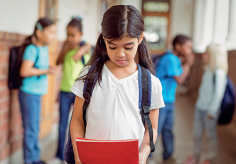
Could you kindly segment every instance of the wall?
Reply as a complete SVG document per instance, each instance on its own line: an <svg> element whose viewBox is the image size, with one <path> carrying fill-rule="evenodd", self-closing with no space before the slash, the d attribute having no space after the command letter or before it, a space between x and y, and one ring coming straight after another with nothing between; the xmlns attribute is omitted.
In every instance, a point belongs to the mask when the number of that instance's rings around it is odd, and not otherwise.
<svg viewBox="0 0 236 164"><path fill-rule="evenodd" d="M15 0L0 0L0 31L3 31L16 33L28 35L33 33L33 28L38 18L38 5L39 1L37 0L19 0L21 1Z"/></svg>
<svg viewBox="0 0 236 164"><path fill-rule="evenodd" d="M8 67L9 53L9 48L13 46L15 46L21 44L25 37L25 35L21 35L14 33L0 32L0 161L4 160L7 157L14 152L22 147L22 135L23 131L22 127L21 114L18 101L18 92L17 90L13 91L10 93L7 86Z"/></svg>
<svg viewBox="0 0 236 164"><path fill-rule="evenodd" d="M83 38L90 43L95 44L98 36L98 26L99 22L97 20L99 9L99 0L59 0L58 5L58 32L57 32L59 41L63 41L66 37L66 27L70 20L72 16L81 15L84 17L83 22L83 26L84 30L83 31L84 35ZM0 0L0 31L4 31L28 35L32 34L35 23L38 19L38 10L39 0L23 0L19 1L13 0Z"/></svg>
<svg viewBox="0 0 236 164"><path fill-rule="evenodd" d="M83 17L83 39L93 44L95 44L98 37L99 22L97 20L99 13L99 1L101 0L66 0L68 1L63 0L59 0L58 13L58 19L59 17L58 26L58 38L60 41L64 41L66 37L66 27L70 20L71 20L72 16L82 15Z"/></svg>
<svg viewBox="0 0 236 164"><path fill-rule="evenodd" d="M142 0L121 0L121 4L124 5L132 5L141 12L142 10Z"/></svg>
<svg viewBox="0 0 236 164"><path fill-rule="evenodd" d="M194 0L172 0L171 3L171 23L170 38L172 41L172 38L176 36L178 34L184 34L188 36L192 37L193 21L193 14L194 4Z"/></svg>

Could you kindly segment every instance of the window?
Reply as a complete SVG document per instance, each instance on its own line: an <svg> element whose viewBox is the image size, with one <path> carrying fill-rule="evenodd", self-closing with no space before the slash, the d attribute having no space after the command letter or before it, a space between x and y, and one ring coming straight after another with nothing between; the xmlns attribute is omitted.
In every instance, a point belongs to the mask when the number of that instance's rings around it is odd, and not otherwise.
<svg viewBox="0 0 236 164"><path fill-rule="evenodd" d="M169 38L170 18L170 0L143 0L143 4L142 13L144 18L145 30L145 36L149 44L150 49L152 53L158 53L162 51L166 48Z"/></svg>

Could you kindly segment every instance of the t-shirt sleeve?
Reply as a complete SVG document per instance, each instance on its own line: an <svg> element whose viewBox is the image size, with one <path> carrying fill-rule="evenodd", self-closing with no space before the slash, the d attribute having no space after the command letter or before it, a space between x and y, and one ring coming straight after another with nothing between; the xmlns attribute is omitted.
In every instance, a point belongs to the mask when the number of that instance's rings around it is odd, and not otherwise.
<svg viewBox="0 0 236 164"><path fill-rule="evenodd" d="M156 109L160 108L165 107L164 101L163 100L162 91L162 87L159 79L152 75L152 90L151 101L151 105L150 110Z"/></svg>
<svg viewBox="0 0 236 164"><path fill-rule="evenodd" d="M22 60L28 60L34 62L36 61L37 55L37 49L34 45L31 45L27 46L24 52Z"/></svg>
<svg viewBox="0 0 236 164"><path fill-rule="evenodd" d="M83 94L84 84L83 80L81 80L77 79L71 89L71 92L75 94L77 96L83 99L84 99ZM82 77L86 75L87 75L87 74L89 70L90 66L86 66L81 72L78 78Z"/></svg>
<svg viewBox="0 0 236 164"><path fill-rule="evenodd" d="M173 55L171 55L167 57L164 62L167 74L167 76L171 77L174 76L180 76L183 72L182 65L180 60L177 56Z"/></svg>

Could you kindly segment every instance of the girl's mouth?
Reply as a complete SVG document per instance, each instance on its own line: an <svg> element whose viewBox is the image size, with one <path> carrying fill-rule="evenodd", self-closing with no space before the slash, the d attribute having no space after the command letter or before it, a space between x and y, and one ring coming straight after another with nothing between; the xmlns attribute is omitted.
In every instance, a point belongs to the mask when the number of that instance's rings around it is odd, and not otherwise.
<svg viewBox="0 0 236 164"><path fill-rule="evenodd" d="M116 60L116 62L120 64L123 64L127 61L125 60Z"/></svg>

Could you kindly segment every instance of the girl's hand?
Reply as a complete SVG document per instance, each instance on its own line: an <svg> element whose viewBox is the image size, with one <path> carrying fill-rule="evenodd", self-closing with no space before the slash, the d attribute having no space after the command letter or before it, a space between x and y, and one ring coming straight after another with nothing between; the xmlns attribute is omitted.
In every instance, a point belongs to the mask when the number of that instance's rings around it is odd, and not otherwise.
<svg viewBox="0 0 236 164"><path fill-rule="evenodd" d="M57 67L53 66L55 67L51 67L48 69L48 73L53 74L51 75L55 75L59 72Z"/></svg>
<svg viewBox="0 0 236 164"><path fill-rule="evenodd" d="M147 158L145 154L141 153L139 153L139 164L146 164Z"/></svg>
<svg viewBox="0 0 236 164"><path fill-rule="evenodd" d="M208 114L207 117L212 120L215 118L215 117L210 114Z"/></svg>
<svg viewBox="0 0 236 164"><path fill-rule="evenodd" d="M76 164L84 164L80 161L76 161Z"/></svg>
<svg viewBox="0 0 236 164"><path fill-rule="evenodd" d="M80 60L81 60L81 58L83 55L79 50L73 57L72 55L72 59L76 60L74 61L77 62Z"/></svg>
<svg viewBox="0 0 236 164"><path fill-rule="evenodd" d="M75 156L75 164L83 164L80 160L78 156Z"/></svg>

